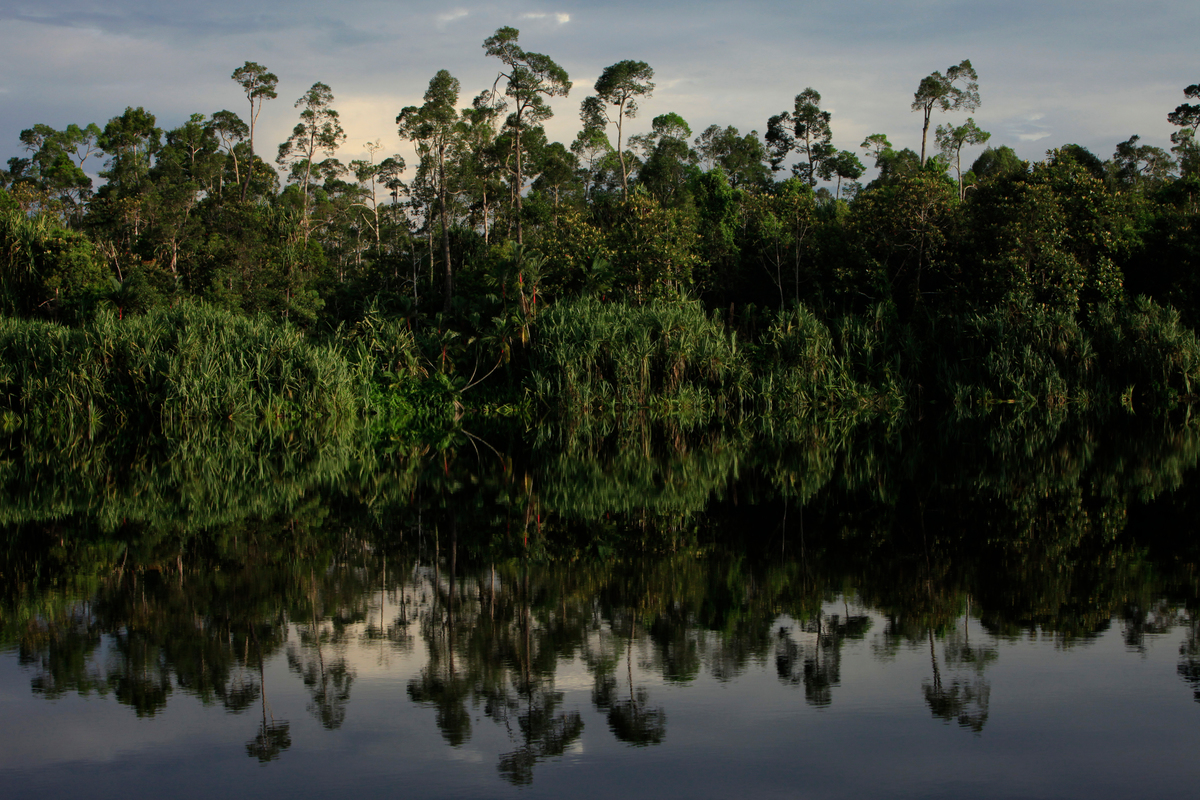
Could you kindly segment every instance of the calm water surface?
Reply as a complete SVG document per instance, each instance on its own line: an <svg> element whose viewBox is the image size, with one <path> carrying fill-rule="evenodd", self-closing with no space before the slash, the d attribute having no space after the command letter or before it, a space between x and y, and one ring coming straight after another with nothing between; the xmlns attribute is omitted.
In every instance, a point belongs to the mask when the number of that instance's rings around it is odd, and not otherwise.
<svg viewBox="0 0 1200 800"><path fill-rule="evenodd" d="M141 463L102 454L82 463L14 458L4 476L4 600L0 648L0 780L8 797L423 795L429 797L1070 797L1191 796L1200 777L1200 626L1194 433L1166 429L1121 439L1077 431L1029 440L804 442L778 449L728 441L527 452L514 458L472 448L396 453L365 463L361 452L277 451L246 467L202 455Z"/></svg>

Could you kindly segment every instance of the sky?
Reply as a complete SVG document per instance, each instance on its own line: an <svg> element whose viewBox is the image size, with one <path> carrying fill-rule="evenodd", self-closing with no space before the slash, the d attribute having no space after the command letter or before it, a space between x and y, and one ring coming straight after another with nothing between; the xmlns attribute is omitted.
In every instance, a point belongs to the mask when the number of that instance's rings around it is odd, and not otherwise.
<svg viewBox="0 0 1200 800"><path fill-rule="evenodd" d="M229 75L245 61L257 61L279 76L278 99L268 102L260 117L255 149L269 156L297 122L296 100L317 80L331 86L348 140L337 156L345 162L365 156L365 143L380 140L384 153L412 154L396 133L395 116L406 105L418 105L432 75L447 68L462 84L461 106L494 82L499 64L483 54L482 41L501 26L517 27L523 49L547 54L568 71L575 88L552 103L555 115L546 125L549 138L569 143L580 127L579 107L604 67L625 59L647 61L655 70L656 89L626 133L645 131L656 114L676 112L698 133L713 123L764 132L768 117L792 108L794 96L809 86L821 93L837 148L855 150L869 133L884 132L896 147L920 148L921 116L909 109L920 78L969 58L978 73L982 104L972 117L992 137L989 145L1008 145L1026 159L1041 159L1048 148L1075 142L1108 159L1118 143L1137 133L1145 144L1170 147L1167 114L1184 100L1183 87L1200 81L1200 61L1195 44L1200 25L1200 4L1192 0L1144 0L1137 4L1107 0L751 0L715 2L669 0L437 2L426 0L197 0L188 4L148 0L3 0L0 10L0 160L23 154L18 133L33 125L101 124L132 106L144 106L165 130L196 114L228 109L247 117L248 103ZM966 121L962 113L936 116L934 123Z"/></svg>

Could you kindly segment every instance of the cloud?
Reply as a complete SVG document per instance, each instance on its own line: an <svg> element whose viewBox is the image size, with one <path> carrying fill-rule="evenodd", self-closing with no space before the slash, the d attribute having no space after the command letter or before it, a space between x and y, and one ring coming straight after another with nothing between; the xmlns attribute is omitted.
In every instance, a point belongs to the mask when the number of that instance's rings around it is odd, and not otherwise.
<svg viewBox="0 0 1200 800"><path fill-rule="evenodd" d="M557 12L552 13L540 12L532 12L521 15L521 19L554 19L560 26L571 21L571 15L567 13Z"/></svg>
<svg viewBox="0 0 1200 800"><path fill-rule="evenodd" d="M1005 126L1008 135L1014 137L1021 142L1035 142L1046 138L1052 135L1051 129L1041 121L1045 118L1045 113L1038 112L1024 115L1021 119L1008 121Z"/></svg>
<svg viewBox="0 0 1200 800"><path fill-rule="evenodd" d="M463 8L457 8L437 16L437 21L442 25L453 22L468 16L469 15L469 11Z"/></svg>

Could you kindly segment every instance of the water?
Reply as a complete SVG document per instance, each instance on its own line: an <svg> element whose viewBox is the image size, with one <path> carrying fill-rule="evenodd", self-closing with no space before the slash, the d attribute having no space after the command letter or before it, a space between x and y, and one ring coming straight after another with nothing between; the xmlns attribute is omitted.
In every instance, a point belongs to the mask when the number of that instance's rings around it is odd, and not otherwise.
<svg viewBox="0 0 1200 800"><path fill-rule="evenodd" d="M1189 795L1200 776L1200 606L1197 602L1196 436L1184 427L1124 435L1071 431L1030 439L860 440L774 447L719 438L698 443L478 455L470 446L432 453L316 455L301 468L272 472L268 458L239 487L185 460L112 474L101 459L48 471L32 456L8 461L0 655L0 778L9 796L299 796L415 794L433 797L1109 797Z"/></svg>

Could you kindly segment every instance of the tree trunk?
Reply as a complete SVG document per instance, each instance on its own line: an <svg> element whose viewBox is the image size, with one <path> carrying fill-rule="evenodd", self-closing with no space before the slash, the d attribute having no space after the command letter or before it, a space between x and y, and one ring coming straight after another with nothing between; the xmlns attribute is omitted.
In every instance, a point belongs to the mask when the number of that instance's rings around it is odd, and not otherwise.
<svg viewBox="0 0 1200 800"><path fill-rule="evenodd" d="M521 192L523 183L522 162L522 156L520 136L522 121L522 106L518 105L516 120L515 138L516 154L516 180L515 191L517 244L523 244L522 227L522 196Z"/></svg>
<svg viewBox="0 0 1200 800"><path fill-rule="evenodd" d="M444 159L445 143L439 145L439 201L440 207L442 244L444 264L444 313L449 313L451 308L452 282L452 268L448 232L448 222L447 195L445 179Z"/></svg>

